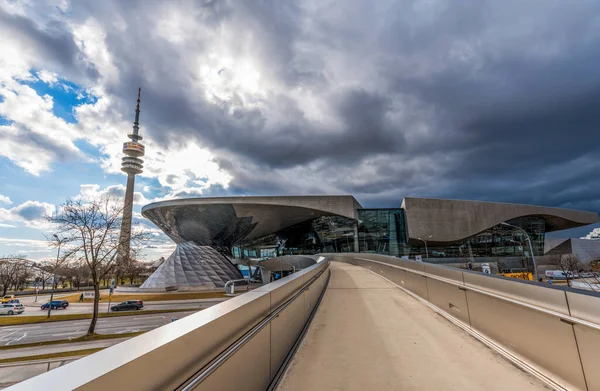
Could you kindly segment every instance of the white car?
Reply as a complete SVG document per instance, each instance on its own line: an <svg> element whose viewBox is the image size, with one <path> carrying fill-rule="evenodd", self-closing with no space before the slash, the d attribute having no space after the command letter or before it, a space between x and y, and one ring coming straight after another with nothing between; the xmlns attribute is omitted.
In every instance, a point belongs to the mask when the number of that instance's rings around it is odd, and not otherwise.
<svg viewBox="0 0 600 391"><path fill-rule="evenodd" d="M0 304L0 314L10 315L23 313L25 309L23 305L24 304L16 303L3 303L5 304Z"/></svg>

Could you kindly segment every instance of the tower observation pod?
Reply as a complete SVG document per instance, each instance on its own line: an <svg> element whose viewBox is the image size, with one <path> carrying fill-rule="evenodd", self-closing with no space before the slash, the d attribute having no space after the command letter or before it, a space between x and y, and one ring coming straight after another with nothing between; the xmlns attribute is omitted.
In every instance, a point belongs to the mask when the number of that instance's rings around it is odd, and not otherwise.
<svg viewBox="0 0 600 391"><path fill-rule="evenodd" d="M123 152L126 156L122 158L122 165L121 170L129 174L139 174L143 172L143 160L139 158L145 155L145 146L139 142L143 138L139 133L139 125L140 103L141 87L138 91L138 95L135 118L132 134L127 134L131 141L123 143Z"/></svg>
<svg viewBox="0 0 600 391"><path fill-rule="evenodd" d="M123 211L123 215L119 240L118 253L118 260L121 261L129 262L130 250L132 215L133 200L135 180L135 175L143 172L143 160L139 158L145 155L145 146L139 142L143 138L139 133L139 125L140 105L141 87L138 91L137 103L133 128L133 132L126 136L131 140L123 144L123 152L125 155L122 159L121 171L127 173L127 181Z"/></svg>

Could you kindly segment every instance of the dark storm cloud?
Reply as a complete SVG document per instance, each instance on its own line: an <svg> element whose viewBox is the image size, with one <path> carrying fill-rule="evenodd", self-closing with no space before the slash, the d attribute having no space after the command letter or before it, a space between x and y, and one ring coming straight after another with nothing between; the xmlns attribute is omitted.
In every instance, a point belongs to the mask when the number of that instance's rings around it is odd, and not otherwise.
<svg viewBox="0 0 600 391"><path fill-rule="evenodd" d="M41 68L43 62L63 72L63 76L71 78L76 82L96 80L99 75L94 65L81 62L81 54L69 29L64 23L54 20L49 21L43 28L33 21L23 16L7 14L0 9L0 28L4 29L4 39L18 40L24 48L35 50Z"/></svg>
<svg viewBox="0 0 600 391"><path fill-rule="evenodd" d="M142 130L154 139L175 148L193 141L211 149L219 165L234 177L228 191L235 194L286 193L354 193L365 206L398 205L402 196L430 196L522 202L600 210L597 174L600 160L600 50L600 25L594 21L600 11L598 1L480 1L427 3L416 1L346 1L343 6L316 1L284 2L213 1L134 1L72 2L71 17L82 21L92 16L105 28L107 48L119 73L118 81L104 86L121 112L132 114L136 88L142 86ZM238 91L228 99L210 99L198 69L221 44L236 56L253 58L260 68L262 95L248 97L248 92ZM183 10L186 17L171 26L184 38L174 42L159 31L158 22L166 22L170 8ZM230 78L236 71L238 57L230 68L220 69L218 77ZM76 50L68 45L61 56L73 58ZM30 34L40 34L31 25Z"/></svg>

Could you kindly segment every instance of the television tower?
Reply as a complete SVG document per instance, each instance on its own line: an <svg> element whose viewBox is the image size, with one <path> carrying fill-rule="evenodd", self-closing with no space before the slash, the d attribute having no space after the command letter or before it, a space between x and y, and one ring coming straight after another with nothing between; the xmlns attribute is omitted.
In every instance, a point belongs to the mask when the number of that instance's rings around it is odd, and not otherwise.
<svg viewBox="0 0 600 391"><path fill-rule="evenodd" d="M138 90L137 104L135 114L135 120L133 126L133 133L126 135L131 141L123 143L123 152L126 156L122 158L122 164L121 171L127 173L127 181L121 229L119 240L118 260L124 260L129 261L132 217L133 197L134 193L135 175L143 172L143 160L139 158L145 156L145 146L138 142L143 139L139 132L139 123L140 105L141 87Z"/></svg>

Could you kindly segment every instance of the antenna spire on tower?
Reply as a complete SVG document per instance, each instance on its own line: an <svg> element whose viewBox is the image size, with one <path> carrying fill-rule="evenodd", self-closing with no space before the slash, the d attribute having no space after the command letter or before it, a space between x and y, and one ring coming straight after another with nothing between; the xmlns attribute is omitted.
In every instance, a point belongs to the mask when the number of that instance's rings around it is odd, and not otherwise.
<svg viewBox="0 0 600 391"><path fill-rule="evenodd" d="M137 104L135 113L135 117L133 129L133 135L138 137L139 127L140 104L141 88L142 87L139 87L138 90ZM129 136L133 141L137 141L142 138L140 137L139 139Z"/></svg>

